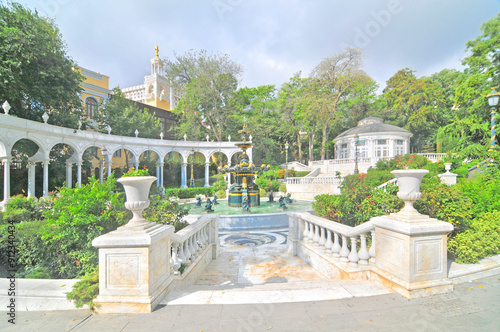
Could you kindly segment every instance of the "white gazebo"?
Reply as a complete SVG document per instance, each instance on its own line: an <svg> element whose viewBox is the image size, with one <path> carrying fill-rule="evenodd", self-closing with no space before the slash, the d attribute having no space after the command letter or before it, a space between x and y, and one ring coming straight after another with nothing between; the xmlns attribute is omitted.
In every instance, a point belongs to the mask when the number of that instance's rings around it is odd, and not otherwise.
<svg viewBox="0 0 500 332"><path fill-rule="evenodd" d="M357 126L346 131L337 136L334 140L335 144L335 159L340 160L352 160L356 158L356 141L357 143L357 157L359 162L371 160L390 159L397 155L402 155L409 153L411 133L405 129L392 125L384 123L383 119L376 117L368 117L358 122Z"/></svg>

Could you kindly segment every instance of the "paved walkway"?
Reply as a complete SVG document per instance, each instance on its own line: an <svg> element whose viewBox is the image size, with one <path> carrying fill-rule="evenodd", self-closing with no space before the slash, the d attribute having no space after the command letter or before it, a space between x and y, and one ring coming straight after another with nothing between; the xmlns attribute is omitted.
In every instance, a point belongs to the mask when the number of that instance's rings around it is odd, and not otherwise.
<svg viewBox="0 0 500 332"><path fill-rule="evenodd" d="M396 293L392 293L379 284L359 282L329 282L296 258L287 256L283 251L286 232L273 231L248 234L229 233L221 235L224 252L220 258L211 264L202 278L186 292L173 293L151 314L107 314L93 315L87 310L23 312L16 313L16 325L9 324L7 315L0 319L0 331L206 331L414 331L500 331L500 275L494 276L457 285L454 292L421 299L408 300Z"/></svg>

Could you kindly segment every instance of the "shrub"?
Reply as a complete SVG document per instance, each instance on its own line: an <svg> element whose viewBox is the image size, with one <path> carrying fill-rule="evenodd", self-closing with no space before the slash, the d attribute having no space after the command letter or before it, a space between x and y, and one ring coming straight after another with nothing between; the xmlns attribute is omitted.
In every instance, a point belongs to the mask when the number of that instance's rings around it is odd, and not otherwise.
<svg viewBox="0 0 500 332"><path fill-rule="evenodd" d="M198 195L212 196L214 192L215 192L213 187L197 187L195 188L190 188L180 189L176 188L168 189L165 192L166 196L169 197L177 197L181 199L190 198L194 198Z"/></svg>
<svg viewBox="0 0 500 332"><path fill-rule="evenodd" d="M182 217L189 213L188 212L190 207L187 205L181 205L175 201L171 201L168 199L162 199L158 196L150 198L150 206L144 210L143 216L149 221L161 224L171 225L175 227L175 233L189 224L181 219Z"/></svg>
<svg viewBox="0 0 500 332"><path fill-rule="evenodd" d="M453 224L454 228L453 235L466 229L473 216L473 202L462 192L458 186L450 186L443 184L437 176L435 176L428 179L425 184L421 185L422 198L414 204L415 208L421 213L440 220Z"/></svg>
<svg viewBox="0 0 500 332"><path fill-rule="evenodd" d="M225 199L226 197L226 191L224 190L220 190L216 192L218 198L221 199Z"/></svg>
<svg viewBox="0 0 500 332"><path fill-rule="evenodd" d="M259 189L260 198L261 197L266 197L267 194L265 190L261 188L262 189Z"/></svg>
<svg viewBox="0 0 500 332"><path fill-rule="evenodd" d="M500 172L497 168L494 167L490 168L481 169L481 172L476 172L474 177L468 180L463 179L456 184L457 189L461 191L463 195L468 197L472 201L471 211L473 215L477 216L485 212L490 212L500 210Z"/></svg>
<svg viewBox="0 0 500 332"><path fill-rule="evenodd" d="M281 183L279 186L278 190L283 193L286 193L287 191L286 183Z"/></svg>
<svg viewBox="0 0 500 332"><path fill-rule="evenodd" d="M48 267L53 275L60 278L73 278L92 271L98 263L97 249L92 246L91 241L101 235L112 231L126 223L129 214L124 207L124 198L122 193L115 193L117 188L115 178L111 175L101 184L94 178L90 178L89 183L79 188L70 188L62 187L58 196L53 199L54 210L44 211L43 215L46 220L41 231L45 244L50 250L43 265Z"/></svg>
<svg viewBox="0 0 500 332"><path fill-rule="evenodd" d="M224 176L223 174L219 174L215 176L217 180L213 184L214 192L223 191L225 191L227 188L228 183L227 182L224 178Z"/></svg>
<svg viewBox="0 0 500 332"><path fill-rule="evenodd" d="M99 290L99 278L98 267L96 266L93 270L84 275L81 280L73 285L73 290L66 294L66 298L75 302L76 308L80 308L86 304L89 304L90 309L94 309L93 300L98 296Z"/></svg>
<svg viewBox="0 0 500 332"><path fill-rule="evenodd" d="M11 197L6 206L5 205L5 210L2 214L2 220L8 221L21 222L26 222L41 219L43 210L48 208L37 199L33 197L27 198L21 195L17 195L12 197Z"/></svg>
<svg viewBox="0 0 500 332"><path fill-rule="evenodd" d="M477 263L479 259L500 253L500 211L496 211L492 212L487 212L482 214L472 221L469 229L449 240L448 245L448 250L455 258L457 263Z"/></svg>

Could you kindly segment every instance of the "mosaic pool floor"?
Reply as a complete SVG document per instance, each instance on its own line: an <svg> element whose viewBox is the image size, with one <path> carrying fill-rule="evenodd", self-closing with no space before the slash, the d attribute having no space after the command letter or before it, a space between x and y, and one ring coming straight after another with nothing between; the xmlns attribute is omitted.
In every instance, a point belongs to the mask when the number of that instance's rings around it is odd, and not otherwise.
<svg viewBox="0 0 500 332"><path fill-rule="evenodd" d="M228 304L251 303L274 303L325 300L386 294L392 293L379 283L364 281L332 281L323 276L306 264L298 257L289 255L286 250L286 241L288 230L280 230L223 232L219 233L220 245L220 253L217 259L212 261L198 281L187 289L170 293L162 303L167 305L186 304Z"/></svg>

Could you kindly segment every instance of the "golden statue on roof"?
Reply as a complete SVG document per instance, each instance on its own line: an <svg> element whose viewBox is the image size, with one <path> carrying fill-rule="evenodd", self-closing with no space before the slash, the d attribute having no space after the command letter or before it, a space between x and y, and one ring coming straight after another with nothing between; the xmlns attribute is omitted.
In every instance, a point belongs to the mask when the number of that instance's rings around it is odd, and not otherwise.
<svg viewBox="0 0 500 332"><path fill-rule="evenodd" d="M157 44L155 47L155 50L156 54L155 58L158 59L159 59L159 48Z"/></svg>

